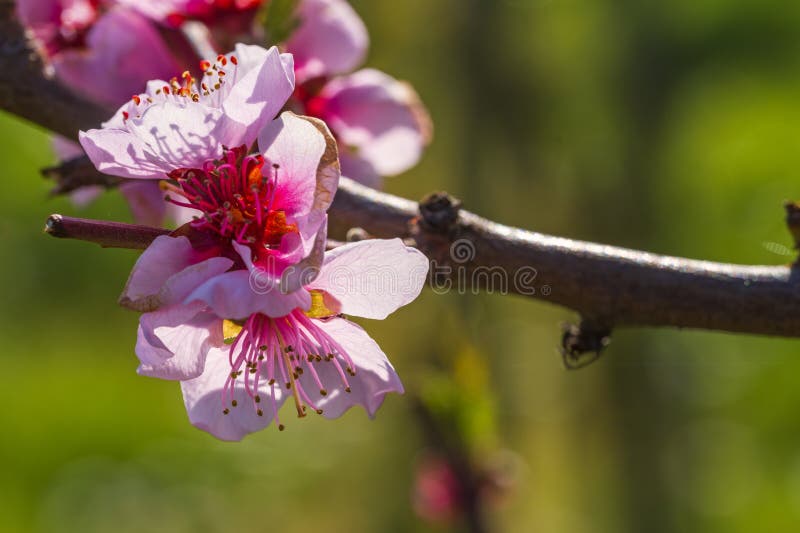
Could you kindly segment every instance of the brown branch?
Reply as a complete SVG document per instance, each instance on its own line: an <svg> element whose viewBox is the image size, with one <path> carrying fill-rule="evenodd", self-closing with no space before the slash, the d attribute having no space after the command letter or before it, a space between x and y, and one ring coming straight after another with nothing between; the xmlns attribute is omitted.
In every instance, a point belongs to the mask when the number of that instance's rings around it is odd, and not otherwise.
<svg viewBox="0 0 800 533"><path fill-rule="evenodd" d="M456 208L431 209L432 205L443 205L439 196L422 202L421 211L427 215L422 217L416 203L344 180L330 214L338 227L362 227L376 237L411 236L432 262L434 281L456 283L461 279L468 280L460 290L469 291L479 288L498 291L498 281L490 275L499 267L508 283L509 292L544 300L573 310L601 326L668 326L794 337L800 337L800 275L796 268L787 266L744 266L657 255L645 252L551 236L502 225ZM523 278L536 270L533 283ZM443 227L440 220L453 220ZM458 256L465 250L468 256Z"/></svg>
<svg viewBox="0 0 800 533"><path fill-rule="evenodd" d="M44 65L34 45L16 19L15 12L15 2L11 0L0 0L0 107L34 123L67 137L76 139L78 130L95 127L113 114L106 109L90 102L71 92L46 74Z"/></svg>
<svg viewBox="0 0 800 533"><path fill-rule="evenodd" d="M331 210L331 236L340 237L347 228L360 227L374 237L399 237L408 239L431 259L432 282L440 288L446 287L463 292L481 290L513 293L542 300L571 309L603 330L616 326L666 326L792 337L800 337L800 276L795 268L787 266L746 266L685 259L551 236L502 225L462 210L441 193L421 204L368 188L343 178ZM126 241L122 233L115 233L117 244ZM141 235L130 237L140 247ZM122 232L123 225L116 225L116 231ZM153 228L153 238L161 233Z"/></svg>
<svg viewBox="0 0 800 533"><path fill-rule="evenodd" d="M800 337L800 277L793 266L742 266L663 256L632 250L555 237L505 226L459 209L458 203L445 194L435 195L420 204L358 185L344 178L331 211L332 235L342 238L348 228L359 227L375 237L407 237L432 260L432 281L464 291L480 289L514 293L540 299L575 310L599 332L614 326L673 326L792 337ZM42 66L13 16L13 1L0 0L0 107L57 132L75 138L78 129L95 126L111 114L73 95L43 74ZM163 231L151 228L129 236L127 225L117 225L108 233L90 234L88 239L102 245L140 248ZM68 180L60 180L65 172L50 170L49 175L57 179L57 191L65 192L83 184L115 185L116 180L103 177L85 163L75 162ZM51 219L52 234L83 239L63 219ZM796 217L790 209L789 223L795 227Z"/></svg>
<svg viewBox="0 0 800 533"><path fill-rule="evenodd" d="M159 236L169 234L168 230L137 225L68 217L57 214L48 216L44 229L45 233L57 238L81 240L97 244L103 247L135 249L145 249Z"/></svg>

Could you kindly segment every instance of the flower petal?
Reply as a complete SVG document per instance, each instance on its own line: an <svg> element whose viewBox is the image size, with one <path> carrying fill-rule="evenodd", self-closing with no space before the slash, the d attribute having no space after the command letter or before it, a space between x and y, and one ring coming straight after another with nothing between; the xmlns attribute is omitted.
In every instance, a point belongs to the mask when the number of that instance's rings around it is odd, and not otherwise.
<svg viewBox="0 0 800 533"><path fill-rule="evenodd" d="M261 129L278 114L294 90L294 71L292 57L287 54L280 54L276 46L266 50L258 46L239 44L236 49L237 62L235 78L226 84L230 88L221 104L226 120L231 120L238 124L244 125L239 138L228 138L226 146L252 145Z"/></svg>
<svg viewBox="0 0 800 533"><path fill-rule="evenodd" d="M259 135L259 147L270 164L279 165L276 171L269 164L264 167L266 172L278 172L276 196L274 203L275 208L284 210L288 216L299 217L314 212L321 214L328 210L338 185L340 173L336 142L325 124L317 119L299 116L289 112L285 112L265 127Z"/></svg>
<svg viewBox="0 0 800 533"><path fill-rule="evenodd" d="M400 239L383 240L372 239L343 245L327 253L318 278L308 285L308 289L321 289L335 297L341 304L342 313L373 319L383 319L396 310L417 298L426 282L429 265L427 258L415 248L405 246Z"/></svg>
<svg viewBox="0 0 800 533"><path fill-rule="evenodd" d="M228 138L219 135L220 124L223 120L223 113L220 109L212 108L201 103L189 102L181 104L172 102L164 102L153 104L143 112L140 118L131 117L126 123L128 130L147 145L152 153L156 153L163 162L164 167L170 170L180 168L200 168L206 160L220 157L223 152L223 146L235 146L236 134L227 130L233 137Z"/></svg>
<svg viewBox="0 0 800 533"><path fill-rule="evenodd" d="M127 202L136 223L145 225L161 227L169 223L179 226L191 221L192 217L201 215L200 211L175 205L164 200L164 193L161 189L158 182L150 180L133 180L122 183L118 188Z"/></svg>
<svg viewBox="0 0 800 533"><path fill-rule="evenodd" d="M119 190L127 202L136 223L151 226L161 227L165 221L166 208L168 204L164 198L164 193L160 188L158 182L147 180L125 181L119 186Z"/></svg>
<svg viewBox="0 0 800 533"><path fill-rule="evenodd" d="M180 67L152 24L133 10L118 7L109 9L92 25L87 36L86 49L67 49L53 56L52 61L57 77L74 90L87 95L93 100L108 105L117 105L143 89L147 80L158 78L169 78L180 73Z"/></svg>
<svg viewBox="0 0 800 533"><path fill-rule="evenodd" d="M143 111L141 117L132 117L124 123L127 129L96 129L80 133L80 141L89 158L101 172L128 178L163 179L168 172L180 168L199 168L206 160L220 157L223 145L233 146L228 141L239 138L244 127L233 128L230 121L222 121L223 114L221 110L190 101L183 105L172 102L156 102Z"/></svg>
<svg viewBox="0 0 800 533"><path fill-rule="evenodd" d="M383 189L383 185L384 179L377 171L370 162L358 156L358 151L352 148L342 147L340 151L340 160L342 176L348 178L368 187L379 190Z"/></svg>
<svg viewBox="0 0 800 533"><path fill-rule="evenodd" d="M356 155L370 163L377 173L383 176L396 175L414 166L420 159L423 149L429 142L432 128L430 119L416 92L406 83L373 69L364 69L353 74L333 79L324 87L319 96L324 105L320 111L321 118L326 121L342 144L354 150Z"/></svg>
<svg viewBox="0 0 800 533"><path fill-rule="evenodd" d="M81 131L79 135L80 143L93 163L100 172L125 178L142 179L163 179L167 173L174 168L164 161L144 142L128 131L116 129L93 129L86 132Z"/></svg>
<svg viewBox="0 0 800 533"><path fill-rule="evenodd" d="M182 380L193 379L202 374L207 353L215 345L222 345L222 335L221 320L208 313L202 313L203 306L199 304L185 306L176 306L150 313L143 314L140 318L136 348L136 353L141 363L137 371L142 375L171 380Z"/></svg>
<svg viewBox="0 0 800 533"><path fill-rule="evenodd" d="M296 308L307 309L311 306L311 296L304 288L289 294L283 294L280 290L280 281L278 277L264 271L254 270L252 273L246 270L237 270L222 274L210 279L198 287L183 301L187 304L196 301L203 301L219 317L229 319L244 319L255 313L259 313L272 317L284 316Z"/></svg>
<svg viewBox="0 0 800 533"><path fill-rule="evenodd" d="M361 405L371 418L383 403L385 395L392 392L402 394L405 390L395 370L376 342L358 325L341 318L334 318L317 324L345 350L355 366L356 375L348 378L351 392L346 393L339 374L332 363L323 362L315 366L321 381L327 388L324 396L319 393L307 373L302 376L304 389L317 407L323 410L323 415L328 418L338 418L352 406Z"/></svg>
<svg viewBox="0 0 800 533"><path fill-rule="evenodd" d="M298 13L301 22L285 45L288 52L292 53L295 57L298 82L325 75L337 74L351 71L364 61L369 44L369 39L366 26L346 0L301 0Z"/></svg>
<svg viewBox="0 0 800 533"><path fill-rule="evenodd" d="M319 274L324 258L327 242L327 216L325 216L320 225L312 246L305 257L299 262L286 268L283 272L281 278L281 291L287 294L298 290L316 279Z"/></svg>
<svg viewBox="0 0 800 533"><path fill-rule="evenodd" d="M134 266L119 301L120 305L141 311L152 311L165 304L175 302L206 280L224 272L234 264L232 260L221 257L215 257L205 260L195 251L187 237L173 237L165 235L157 238L141 255Z"/></svg>
<svg viewBox="0 0 800 533"><path fill-rule="evenodd" d="M271 387L262 381L259 387L259 395L264 399L259 405L263 412L263 416L258 416L254 402L247 393L242 379L236 380L233 397L225 395L226 405L223 404L222 394L224 385L231 371L227 349L211 349L208 354L203 374L196 379L180 382L188 417L194 426L213 435L219 439L229 441L239 441L248 434L264 429L272 422L273 414L271 403L274 397L276 411L287 398L280 386ZM223 410L232 399L236 400L238 407L229 408L229 414L225 415Z"/></svg>

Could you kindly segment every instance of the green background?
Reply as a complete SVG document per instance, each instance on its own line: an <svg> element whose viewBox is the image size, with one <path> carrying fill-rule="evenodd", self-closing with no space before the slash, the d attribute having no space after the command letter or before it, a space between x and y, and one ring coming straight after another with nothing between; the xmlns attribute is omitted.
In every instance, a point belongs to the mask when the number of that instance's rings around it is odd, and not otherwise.
<svg viewBox="0 0 800 533"><path fill-rule="evenodd" d="M372 33L370 65L412 82L432 111L436 138L419 167L386 183L387 190L413 198L443 188L462 198L468 208L496 220L544 232L676 255L732 262L778 264L790 261L781 201L800 198L800 4L786 0L408 0L395 2L353 1ZM133 349L137 316L115 305L136 253L46 238L41 229L49 212L77 213L66 199L51 199L37 169L53 162L46 134L5 114L0 119L0 281L0 530L56 532L446 531L461 524L430 524L416 517L411 502L414 467L426 444L408 397L390 397L372 422L358 409L335 421L290 418L283 434L271 428L237 444L221 443L188 425L177 384L136 376ZM575 318L568 312L542 303L500 295L439 295L429 292L385 322L364 324L392 359L411 394L419 394L466 439L476 464L502 455L512 468L513 485L488 511L493 529L511 532L737 532L797 530L800 521L800 345L794 341L695 332L618 330L605 357L580 372L564 371L557 349L562 321ZM127 221L128 213L118 194L108 194L81 214L88 217Z"/></svg>

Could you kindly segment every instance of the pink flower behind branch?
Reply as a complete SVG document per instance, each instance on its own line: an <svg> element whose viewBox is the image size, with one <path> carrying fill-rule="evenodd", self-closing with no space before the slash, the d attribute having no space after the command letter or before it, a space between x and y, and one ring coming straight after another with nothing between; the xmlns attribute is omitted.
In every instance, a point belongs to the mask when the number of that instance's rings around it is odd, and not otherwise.
<svg viewBox="0 0 800 533"><path fill-rule="evenodd" d="M18 11L20 18L41 44L47 60L60 80L73 90L103 104L117 105L139 92L148 79L169 78L177 74L180 68L154 27L147 19L136 12L119 6L106 8L96 1L82 0L19 0Z"/></svg>
<svg viewBox="0 0 800 533"><path fill-rule="evenodd" d="M301 23L285 44L286 49L295 56L295 64L298 83L304 83L312 79L347 73L358 67L365 60L369 45L369 38L367 30L363 22L346 0L300 0L296 14Z"/></svg>
<svg viewBox="0 0 800 533"><path fill-rule="evenodd" d="M142 90L149 79L168 79L180 73L180 67L153 24L134 10L95 0L19 0L17 7L20 18L41 45L46 60L59 80L73 90L100 104L117 106ZM139 223L161 225L166 217L175 220L183 218L179 210L168 207L155 184L149 186L132 184L121 187L121 191L128 201L135 219ZM80 146L65 139L55 138L53 142L56 154L62 162L84 154ZM85 207L103 192L97 185L78 189L70 196L77 207Z"/></svg>
<svg viewBox="0 0 800 533"><path fill-rule="evenodd" d="M432 125L426 109L411 86L377 70L367 69L346 75L364 61L369 42L364 24L346 0L301 0L297 12L299 27L285 44L286 49L294 55L298 85L292 103L300 112L323 119L329 126L339 142L343 174L371 186L379 186L382 177L397 175L413 167L419 160L432 135Z"/></svg>

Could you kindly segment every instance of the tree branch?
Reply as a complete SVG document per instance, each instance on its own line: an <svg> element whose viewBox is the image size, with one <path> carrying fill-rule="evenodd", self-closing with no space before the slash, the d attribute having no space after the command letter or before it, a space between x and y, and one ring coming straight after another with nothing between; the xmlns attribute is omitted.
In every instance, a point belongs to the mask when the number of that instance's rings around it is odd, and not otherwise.
<svg viewBox="0 0 800 533"><path fill-rule="evenodd" d="M499 292L507 288L509 292L543 300L574 310L594 323L605 326L667 326L793 337L800 337L800 274L794 266L744 266L657 255L645 252L551 236L502 225L457 208L431 209L433 205L442 205L440 195L424 200L419 210L416 203L344 180L330 212L336 226L362 227L376 237L410 236L432 262L433 282L441 284L464 284L453 288L465 291L480 289ZM501 271L509 285L500 287ZM454 221L442 227L441 219Z"/></svg>
<svg viewBox="0 0 800 533"><path fill-rule="evenodd" d="M800 337L800 275L796 268L787 266L745 266L679 258L551 236L502 225L457 208L450 212L442 208L442 194L418 203L365 187L343 177L331 210L331 235L339 236L344 228L361 227L374 237L399 237L408 239L432 260L431 281L437 288L471 292L479 289L491 292L513 293L550 302L573 310L596 325L608 329L615 326L667 326L793 337ZM144 244L140 226L132 226L130 237L124 236L126 225L114 224L112 246L121 246L129 237L138 249ZM87 239L72 226L70 237L98 242L91 233ZM152 228L152 239L164 231ZM441 226L441 220L453 219L447 226Z"/></svg>
<svg viewBox="0 0 800 533"><path fill-rule="evenodd" d="M341 237L350 228L359 227L375 237L401 237L409 239L432 260L432 281L438 285L450 284L454 290L470 291L479 289L515 293L560 305L576 311L599 332L615 326L672 326L793 337L800 337L800 276L794 266L743 266L678 258L556 237L505 226L460 209L458 203L445 194L432 195L420 204L361 186L344 178L330 212L332 235ZM13 16L13 1L0 0L0 107L64 135L76 138L78 129L95 126L111 114L73 95L43 74L42 67ZM88 239L106 246L145 247L147 239L162 234L161 229L137 227L135 236L130 236L128 225L116 224L110 232L93 235ZM84 162L76 161L68 183L58 181L62 173L51 169L48 174L57 180L57 191L66 192L84 184L114 185L118 180L104 177ZM64 225L64 217L51 220L51 235L76 237L75 226ZM797 226L795 210L787 206L793 231Z"/></svg>

